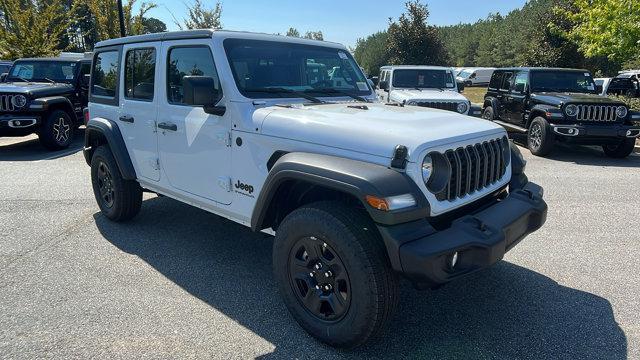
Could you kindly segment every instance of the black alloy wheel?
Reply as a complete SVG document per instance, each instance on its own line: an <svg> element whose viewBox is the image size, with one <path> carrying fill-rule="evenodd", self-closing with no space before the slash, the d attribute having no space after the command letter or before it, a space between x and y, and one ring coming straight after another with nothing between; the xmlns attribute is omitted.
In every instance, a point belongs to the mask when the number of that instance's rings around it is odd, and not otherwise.
<svg viewBox="0 0 640 360"><path fill-rule="evenodd" d="M309 313L321 321L332 322L339 321L347 313L351 299L351 286L348 274L343 263L335 251L326 243L315 237L305 237L298 240L292 247L288 266L290 283L299 302Z"/></svg>
<svg viewBox="0 0 640 360"><path fill-rule="evenodd" d="M100 197L102 201L104 206L108 208L112 208L114 203L114 190L113 179L110 171L108 166L101 160L98 165L97 178L99 189Z"/></svg>

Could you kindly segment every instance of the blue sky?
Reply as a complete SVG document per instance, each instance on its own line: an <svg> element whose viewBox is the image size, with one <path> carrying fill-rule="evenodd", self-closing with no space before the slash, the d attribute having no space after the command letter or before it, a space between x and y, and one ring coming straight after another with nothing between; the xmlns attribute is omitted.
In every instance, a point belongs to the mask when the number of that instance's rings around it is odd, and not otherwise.
<svg viewBox="0 0 640 360"><path fill-rule="evenodd" d="M321 1L285 0L258 1L240 0L223 0L222 22L225 29L273 33L286 33L289 27L295 27L301 32L321 30L326 40L342 43L348 46L354 46L357 39L387 28L389 17L397 18L404 10L405 0L368 1L364 0L325 0ZM441 25L456 24L462 22L472 22L485 17L490 13L498 12L505 14L512 10L523 6L527 0L432 0L427 2L431 14L429 20L430 24ZM155 17L165 22L170 30L177 30L171 14L180 20L186 16L186 7L182 0L157 0L158 8L150 11L149 16ZM205 0L205 3L215 4L214 0Z"/></svg>

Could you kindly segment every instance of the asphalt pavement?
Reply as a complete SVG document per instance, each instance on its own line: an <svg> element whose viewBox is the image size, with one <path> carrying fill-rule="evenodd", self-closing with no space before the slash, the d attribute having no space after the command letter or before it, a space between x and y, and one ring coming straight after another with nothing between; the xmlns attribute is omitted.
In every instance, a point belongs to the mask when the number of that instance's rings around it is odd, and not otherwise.
<svg viewBox="0 0 640 360"><path fill-rule="evenodd" d="M379 341L353 351L338 351L319 344L296 325L278 296L271 273L271 238L172 199L146 195L141 213L132 223L112 224L100 214L92 194L88 168L81 153L81 138L67 151L52 153L43 149L34 137L17 139L0 139L0 358L14 359L33 358L153 358L314 358L561 359L640 359L640 155L621 160L608 159L598 149L561 147L548 159L533 157L524 149L530 179L544 186L549 209L547 225L524 240L496 266L434 291L418 291L403 282L399 309L390 327Z"/></svg>

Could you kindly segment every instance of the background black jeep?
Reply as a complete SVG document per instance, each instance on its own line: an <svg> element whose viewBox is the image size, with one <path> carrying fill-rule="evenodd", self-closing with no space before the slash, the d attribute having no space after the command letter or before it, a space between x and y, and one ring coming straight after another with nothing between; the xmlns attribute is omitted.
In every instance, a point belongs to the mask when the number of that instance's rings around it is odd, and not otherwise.
<svg viewBox="0 0 640 360"><path fill-rule="evenodd" d="M622 102L602 96L596 95L596 87L593 79L588 70L547 68L507 68L496 70L491 79L484 101L483 118L497 122L510 130L526 132L528 149L535 155L544 156L551 152L556 141L589 145L600 145L608 156L619 158L625 157L633 152L636 137L640 134L640 113L631 110Z"/></svg>
<svg viewBox="0 0 640 360"><path fill-rule="evenodd" d="M52 58L20 59L15 62L6 74L3 74L4 81L0 85L0 137L11 136L24 136L35 132L39 137L41 142L47 149L56 150L68 147L72 141L77 128L83 123L83 108L87 105L88 87L88 78L90 71L91 59L77 58Z"/></svg>

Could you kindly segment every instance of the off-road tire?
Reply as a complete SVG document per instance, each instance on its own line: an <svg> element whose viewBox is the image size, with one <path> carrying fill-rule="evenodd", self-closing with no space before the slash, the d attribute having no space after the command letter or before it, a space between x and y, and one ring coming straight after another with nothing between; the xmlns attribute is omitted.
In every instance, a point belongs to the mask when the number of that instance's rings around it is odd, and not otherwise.
<svg viewBox="0 0 640 360"><path fill-rule="evenodd" d="M288 215L277 229L274 245L273 256L274 276L280 293L288 309L299 325L315 338L334 347L353 348L381 335L382 331L390 320L398 301L398 276L391 268L384 244L376 228L364 210L352 209L338 202L318 202L299 208ZM315 240L326 244L342 263L348 276L350 288L347 310L341 318L331 321L326 321L310 311L303 303L290 273L290 260L294 256L300 239ZM313 260L309 257L310 272L314 269ZM325 268L333 269L327 264ZM317 279L310 276L311 281Z"/></svg>
<svg viewBox="0 0 640 360"><path fill-rule="evenodd" d="M527 135L527 146L533 155L540 156L545 156L551 153L554 147L555 137L546 119L542 117L535 117L531 123Z"/></svg>
<svg viewBox="0 0 640 360"><path fill-rule="evenodd" d="M39 139L42 145L49 150L59 150L67 148L73 141L76 131L76 126L70 115L66 112L62 110L54 110L47 116L38 133Z"/></svg>
<svg viewBox="0 0 640 360"><path fill-rule="evenodd" d="M91 176L94 195L103 215L112 221L121 222L130 220L136 216L139 212L141 207L143 191L138 182L134 180L127 180L123 179L115 160L108 146L102 145L97 148L92 156L91 167ZM104 176L105 170L108 174L108 177Z"/></svg>
<svg viewBox="0 0 640 360"><path fill-rule="evenodd" d="M496 120L494 110L492 106L488 106L483 110L482 117L483 119L491 121Z"/></svg>
<svg viewBox="0 0 640 360"><path fill-rule="evenodd" d="M614 158L625 158L629 156L634 150L636 139L634 138L626 138L616 145L603 145L603 150L605 154L609 157Z"/></svg>

